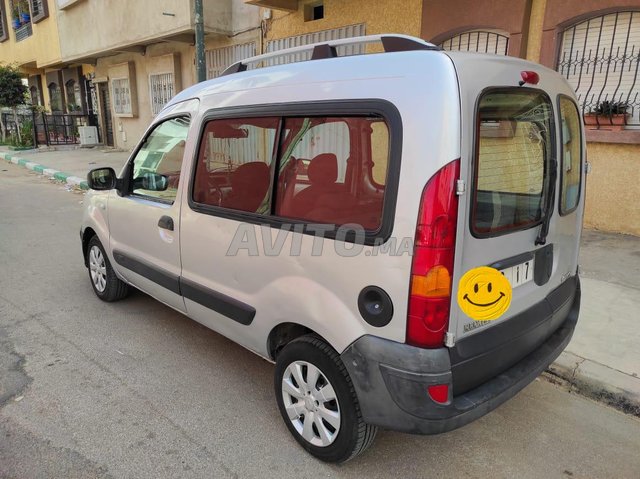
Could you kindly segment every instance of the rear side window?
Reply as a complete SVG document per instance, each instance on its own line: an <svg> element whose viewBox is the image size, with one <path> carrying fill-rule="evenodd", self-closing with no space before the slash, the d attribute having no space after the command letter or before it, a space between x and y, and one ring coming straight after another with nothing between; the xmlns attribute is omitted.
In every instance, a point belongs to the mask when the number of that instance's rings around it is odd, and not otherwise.
<svg viewBox="0 0 640 479"><path fill-rule="evenodd" d="M561 150L562 154L561 159L560 203L559 210L561 215L569 214L577 208L580 196L581 178L581 152L582 147L581 128L580 129L581 119L577 106L572 100L567 97L560 97L561 143L562 145Z"/></svg>
<svg viewBox="0 0 640 479"><path fill-rule="evenodd" d="M317 223L341 225L349 223L362 226L365 230L374 231L380 228L382 221L383 201L389 154L389 133L386 123L379 117L312 117L308 118L287 118L284 122L284 135L281 153L275 210L277 216Z"/></svg>
<svg viewBox="0 0 640 479"><path fill-rule="evenodd" d="M489 236L530 227L542 221L544 198L547 193L549 164L552 156L552 106L547 96L540 92L524 89L491 90L482 96L479 103L476 135L475 182L471 220L472 232L479 236Z"/></svg>
<svg viewBox="0 0 640 479"><path fill-rule="evenodd" d="M201 140L193 190L193 198L195 202L210 206L218 206L234 210L255 213L267 213L270 207L270 169L275 150L276 136L280 118L244 118L213 120L207 123Z"/></svg>

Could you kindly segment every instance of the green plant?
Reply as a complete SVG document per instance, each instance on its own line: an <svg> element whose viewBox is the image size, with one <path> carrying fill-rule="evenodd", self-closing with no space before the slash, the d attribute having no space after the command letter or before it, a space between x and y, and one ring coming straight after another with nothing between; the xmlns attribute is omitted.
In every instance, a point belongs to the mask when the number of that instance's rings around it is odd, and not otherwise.
<svg viewBox="0 0 640 479"><path fill-rule="evenodd" d="M17 106L27 103L27 94L28 88L23 82L23 75L17 67L13 65L8 65L0 64L0 107L12 108L16 124L19 124L17 112ZM0 129L2 132L2 140L5 140L5 129L0 117ZM17 131L19 140L21 141L20 127Z"/></svg>
<svg viewBox="0 0 640 479"><path fill-rule="evenodd" d="M628 107L627 103L620 101L616 102L605 100L598 103L591 113L601 116L625 115L627 113Z"/></svg>

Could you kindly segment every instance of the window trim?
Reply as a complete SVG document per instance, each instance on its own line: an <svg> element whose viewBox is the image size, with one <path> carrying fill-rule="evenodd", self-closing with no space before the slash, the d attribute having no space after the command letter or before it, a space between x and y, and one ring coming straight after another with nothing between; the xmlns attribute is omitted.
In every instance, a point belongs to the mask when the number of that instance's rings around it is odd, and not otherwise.
<svg viewBox="0 0 640 479"><path fill-rule="evenodd" d="M32 15L31 20L33 24L38 23L43 20L49 17L48 0L42 0L41 4L43 9L36 15ZM33 13L33 0L30 0L29 3L31 13Z"/></svg>
<svg viewBox="0 0 640 479"><path fill-rule="evenodd" d="M293 116L323 116L376 115L385 119L389 129L389 159L380 227L374 231L365 231L364 244L370 246L387 241L393 231L399 179L403 137L402 119L397 107L387 100L379 99L346 99L336 100L252 105L208 110L203 116L199 127L197 147L189 176L188 205L194 212L256 225L268 225L273 228L281 229L287 225L302 225L302 234L316 236L317 230L308 227L319 223L272 215L273 203L268 214L261 214L228 209L220 206L207 205L195 202L193 198L196 168L200 154L203 136L207 121L225 119L256 117L281 117L276 139L275 158L272 158L270 184L271 202L273 202L273 190L277 181L276 175L282 137L283 118ZM333 225L334 229L324 232L323 238L335 239L340 226ZM355 243L358 239L354 231L348 231L344 239L347 243Z"/></svg>
<svg viewBox="0 0 640 479"><path fill-rule="evenodd" d="M7 41L9 39L9 35L7 18L6 9L6 5L4 1L0 1L0 29L2 30L0 36L0 43Z"/></svg>
<svg viewBox="0 0 640 479"><path fill-rule="evenodd" d="M568 100L575 107L578 117L580 125L583 125L579 107L575 100L571 97L565 94L559 94L557 97L558 119L558 134L560 150L559 154L560 160L557 165L560 170L558 177L559 181L558 208L559 215L564 217L569 215L577 210L580 204L580 200L582 195L583 181L583 162L584 150L583 146L584 136L583 128L579 127L580 137L579 141L580 149L579 162L580 166L578 192L577 201L575 206L568 210L563 210L562 206L563 185L563 181L565 173L564 166L564 159L562 119L562 114L561 103L563 99Z"/></svg>
<svg viewBox="0 0 640 479"><path fill-rule="evenodd" d="M552 124L550 131L550 147L551 155L544 164L542 199L550 192L550 180L549 171L557 154L556 131L556 122L553 102L548 93L541 89L528 87L506 86L494 87L492 86L484 89L479 93L474 110L473 156L470 166L472 177L472 192L469 205L469 229L473 237L479 239L493 238L531 229L541 225L546 217L543 204L540 218L536 221L516 227L506 228L485 233L477 231L475 227L475 206L477 202L478 169L480 140L480 121L479 112L481 99L487 94L497 92L528 92L540 94L547 100ZM550 202L555 206L555 199ZM553 216L553 210L548 213Z"/></svg>
<svg viewBox="0 0 640 479"><path fill-rule="evenodd" d="M149 137L159 126L168 121L178 118L189 118L191 129L192 114L184 112L177 112L177 113L164 117L159 121L153 123L144 135L132 153L125 166L122 177L120 180L121 188L118 196L139 198L153 202L168 205L173 205L178 197L180 186L185 182L181 181L176 192L176 198L169 200L153 196L134 193L132 189L133 163L137 155ZM185 155L183 162L188 158Z"/></svg>

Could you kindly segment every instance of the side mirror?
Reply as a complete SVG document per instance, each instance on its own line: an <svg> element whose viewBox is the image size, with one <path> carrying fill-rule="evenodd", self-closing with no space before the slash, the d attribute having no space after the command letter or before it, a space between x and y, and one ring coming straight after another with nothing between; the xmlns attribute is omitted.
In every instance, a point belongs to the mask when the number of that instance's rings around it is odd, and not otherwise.
<svg viewBox="0 0 640 479"><path fill-rule="evenodd" d="M155 173L147 172L138 177L133 179L133 190L140 189L151 191L164 191L168 188L169 184L167 176Z"/></svg>
<svg viewBox="0 0 640 479"><path fill-rule="evenodd" d="M95 190L110 190L116 188L117 177L113 168L106 167L104 168L98 168L90 171L87 176L87 180L89 188Z"/></svg>

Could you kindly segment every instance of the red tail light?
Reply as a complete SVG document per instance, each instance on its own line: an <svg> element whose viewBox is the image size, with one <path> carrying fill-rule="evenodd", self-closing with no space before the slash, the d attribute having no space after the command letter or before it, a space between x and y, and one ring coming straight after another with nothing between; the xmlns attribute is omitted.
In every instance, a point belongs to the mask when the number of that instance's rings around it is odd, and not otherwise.
<svg viewBox="0 0 640 479"><path fill-rule="evenodd" d="M455 189L456 181L459 177L460 161L456 160L441 168L430 180L423 191L417 225L412 264L407 325L407 343L416 346L430 348L442 347L449 320L452 278L454 260L458 205L458 200Z"/></svg>

